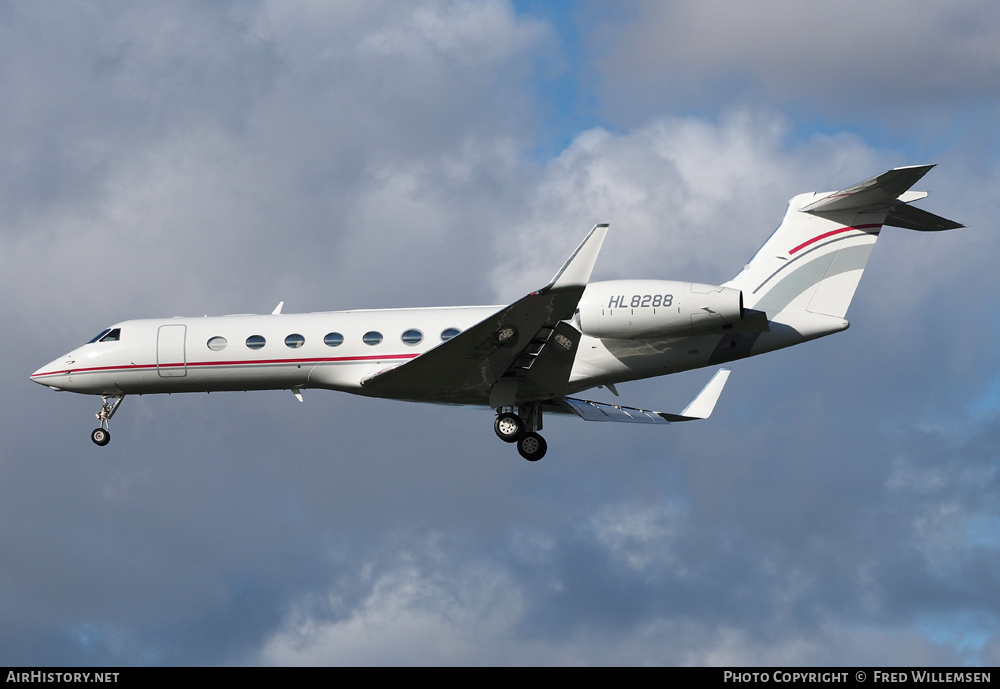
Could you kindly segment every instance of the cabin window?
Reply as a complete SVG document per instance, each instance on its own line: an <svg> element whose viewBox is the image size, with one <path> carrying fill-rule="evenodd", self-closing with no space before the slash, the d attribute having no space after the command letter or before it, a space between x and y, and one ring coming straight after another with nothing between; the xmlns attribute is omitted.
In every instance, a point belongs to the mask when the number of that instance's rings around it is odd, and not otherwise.
<svg viewBox="0 0 1000 689"><path fill-rule="evenodd" d="M305 342L305 338L299 334L290 334L285 338L284 342L287 347L292 348L298 348L303 346Z"/></svg>
<svg viewBox="0 0 1000 689"><path fill-rule="evenodd" d="M376 331L370 331L365 333L362 338L364 343L372 346L377 345L383 340L383 336L380 332Z"/></svg>
<svg viewBox="0 0 1000 689"><path fill-rule="evenodd" d="M227 347L228 343L226 338L220 336L216 336L211 338L207 341L207 346L210 350L215 351L221 351Z"/></svg>
<svg viewBox="0 0 1000 689"><path fill-rule="evenodd" d="M340 333L336 332L332 332L327 334L324 338L324 344L330 347L336 347L341 345L344 341L344 336Z"/></svg>
<svg viewBox="0 0 1000 689"><path fill-rule="evenodd" d="M246 345L249 349L254 350L258 350L264 347L266 343L265 337L258 335L253 335L248 337L246 341Z"/></svg>
<svg viewBox="0 0 1000 689"><path fill-rule="evenodd" d="M451 339L460 334L461 330L457 328L449 328L442 331L441 336L440 335L442 341L447 341Z"/></svg>
<svg viewBox="0 0 1000 689"><path fill-rule="evenodd" d="M409 329L401 334L401 340L408 345L418 345L423 339L423 333L416 329Z"/></svg>

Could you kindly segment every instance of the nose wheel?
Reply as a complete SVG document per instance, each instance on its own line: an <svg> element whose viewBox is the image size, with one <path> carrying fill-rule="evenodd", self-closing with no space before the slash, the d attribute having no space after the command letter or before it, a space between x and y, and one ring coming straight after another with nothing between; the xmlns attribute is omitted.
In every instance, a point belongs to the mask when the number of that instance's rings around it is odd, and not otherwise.
<svg viewBox="0 0 1000 689"><path fill-rule="evenodd" d="M100 421L100 426L91 432L91 440L97 445L102 447L107 445L110 442L111 436L109 429L109 422L121 404L124 399L125 395L102 395L102 406L100 411L96 414L96 418Z"/></svg>

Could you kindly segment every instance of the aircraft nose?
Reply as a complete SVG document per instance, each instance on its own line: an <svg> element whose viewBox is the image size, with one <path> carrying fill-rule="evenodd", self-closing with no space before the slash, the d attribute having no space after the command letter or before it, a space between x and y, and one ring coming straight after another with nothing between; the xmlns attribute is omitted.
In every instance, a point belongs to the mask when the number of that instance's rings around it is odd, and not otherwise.
<svg viewBox="0 0 1000 689"><path fill-rule="evenodd" d="M64 357L49 363L32 373L29 378L34 382L51 388L55 390L61 390L60 384L61 380L69 371L68 366L73 362Z"/></svg>

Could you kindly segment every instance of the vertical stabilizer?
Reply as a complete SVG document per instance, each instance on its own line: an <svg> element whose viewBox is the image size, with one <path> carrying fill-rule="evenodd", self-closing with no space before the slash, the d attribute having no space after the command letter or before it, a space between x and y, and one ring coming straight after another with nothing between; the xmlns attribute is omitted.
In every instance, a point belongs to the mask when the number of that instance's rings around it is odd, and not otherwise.
<svg viewBox="0 0 1000 689"><path fill-rule="evenodd" d="M909 226L896 218L905 219L915 229L950 229L961 225L905 205L926 195L907 191L933 166L925 165L893 169L838 192L824 194L812 193L801 194L791 199L782 223L741 272L724 286L742 289L745 306L765 313L772 320L781 313L844 318L883 225Z"/></svg>
<svg viewBox="0 0 1000 689"><path fill-rule="evenodd" d="M782 223L739 275L724 286L742 288L745 307L765 312L771 318L784 311L808 312L844 318L886 216L886 211L865 212L837 211L822 215L805 212L802 207L815 201L817 194L801 194L792 199Z"/></svg>

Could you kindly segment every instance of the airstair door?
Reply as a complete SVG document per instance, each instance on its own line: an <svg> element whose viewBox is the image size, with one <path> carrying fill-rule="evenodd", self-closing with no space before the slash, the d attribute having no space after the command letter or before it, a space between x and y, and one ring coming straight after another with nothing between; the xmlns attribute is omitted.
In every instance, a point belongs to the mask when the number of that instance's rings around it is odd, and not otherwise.
<svg viewBox="0 0 1000 689"><path fill-rule="evenodd" d="M186 325L177 324L160 326L157 335L157 372L160 377L186 377L185 341L186 337Z"/></svg>

